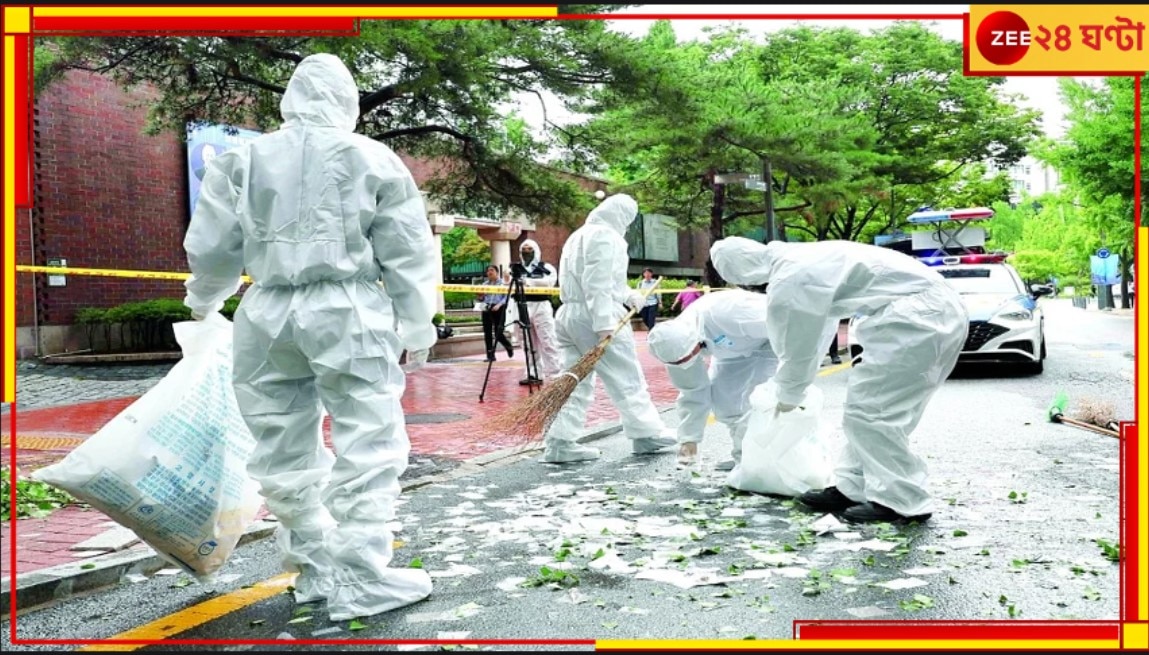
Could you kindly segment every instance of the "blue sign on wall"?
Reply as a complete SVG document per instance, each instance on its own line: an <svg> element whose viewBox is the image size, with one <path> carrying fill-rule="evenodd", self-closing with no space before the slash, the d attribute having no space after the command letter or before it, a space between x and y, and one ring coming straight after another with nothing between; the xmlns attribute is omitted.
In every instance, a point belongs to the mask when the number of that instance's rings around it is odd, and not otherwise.
<svg viewBox="0 0 1149 655"><path fill-rule="evenodd" d="M230 149L248 142L261 135L260 132L218 124L209 124L198 126L189 123L187 145L189 206L190 214L194 214L195 208L206 167L214 157Z"/></svg>

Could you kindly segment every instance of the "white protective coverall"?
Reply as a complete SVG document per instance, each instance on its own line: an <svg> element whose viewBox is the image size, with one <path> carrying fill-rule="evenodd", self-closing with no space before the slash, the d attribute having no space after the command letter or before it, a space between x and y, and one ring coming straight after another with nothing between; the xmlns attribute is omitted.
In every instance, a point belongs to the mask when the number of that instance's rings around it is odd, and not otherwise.
<svg viewBox="0 0 1149 655"><path fill-rule="evenodd" d="M841 316L862 315L855 324L857 339L865 353L849 375L843 423L847 444L835 469L836 488L852 501L878 503L906 517L929 514L932 499L925 488L927 469L924 460L911 452L908 442L929 401L954 368L968 331L968 316L960 298L940 274L905 254L877 246L841 241L805 243L773 242L765 245L746 238L732 237L715 242L710 251L715 270L729 283L751 285L767 284L768 338L780 361L775 377L780 404L799 405L808 386L813 382L825 352L827 320L836 324Z"/></svg>
<svg viewBox="0 0 1149 655"><path fill-rule="evenodd" d="M628 249L624 236L627 228L638 215L638 203L628 195L618 194L607 198L590 212L583 226L573 232L563 246L559 267L560 306L556 318L558 343L564 370L570 369L603 338L612 332L631 307L641 306L644 301L641 293L627 285ZM632 329L628 322L613 338L604 355L590 374L580 382L546 433L543 461L567 462L598 458L598 449L579 445L576 441L582 430L588 407L593 398L596 374L601 376L607 393L620 414L624 433L630 439L635 453L651 453L676 443L661 419L650 395L638 358Z"/></svg>
<svg viewBox="0 0 1149 655"><path fill-rule="evenodd" d="M553 266L543 260L541 250L534 240L526 238L520 246L520 261L527 270L527 274L522 277L528 313L532 329L531 342L535 350L539 375L544 379L548 379L558 374L561 370L557 341L553 306L548 295L531 295L528 287L556 287L558 282L558 275ZM518 321L518 309L511 298L512 305L507 314L514 316L508 320ZM528 246L534 250L529 262L523 252ZM525 349L526 338L519 324L519 338Z"/></svg>
<svg viewBox="0 0 1149 655"><path fill-rule="evenodd" d="M280 524L279 539L287 569L297 571L295 598L302 603L327 598L332 621L369 615L412 603L428 596L433 585L426 571L389 567L394 539L389 528L410 450L400 401L406 378L398 363L404 347L411 357L433 346L436 278L434 244L420 192L407 168L390 148L353 132L359 112L358 90L348 69L333 55L307 56L297 67L281 100L282 128L217 156L208 171L184 244L191 271L185 302L198 317L216 311L237 291L244 268L253 281L235 314L234 377L238 405L257 442L248 467ZM323 408L330 414L334 455L323 445L321 426Z"/></svg>
<svg viewBox="0 0 1149 655"><path fill-rule="evenodd" d="M740 460L743 440L749 419L749 396L755 387L767 381L775 372L778 362L767 337L767 296L739 289L707 293L694 302L676 318L656 325L649 333L648 346L655 357L667 364L670 380L680 392L676 404L680 421L678 428L678 444L701 442L709 415L713 412L717 421L728 427L732 443L732 461L719 463L718 469L729 470ZM704 345L699 354L680 364L674 364L690 354L699 343ZM711 356L709 370L704 362L704 353Z"/></svg>

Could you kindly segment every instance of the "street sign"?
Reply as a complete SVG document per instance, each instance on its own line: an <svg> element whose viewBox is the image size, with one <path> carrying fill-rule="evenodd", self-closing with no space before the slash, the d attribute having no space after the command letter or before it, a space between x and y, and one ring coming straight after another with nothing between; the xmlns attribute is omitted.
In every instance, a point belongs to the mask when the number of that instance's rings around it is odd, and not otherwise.
<svg viewBox="0 0 1149 655"><path fill-rule="evenodd" d="M1096 256L1101 259L1105 259L1109 257L1111 253L1107 248L1101 248L1097 251Z"/></svg>

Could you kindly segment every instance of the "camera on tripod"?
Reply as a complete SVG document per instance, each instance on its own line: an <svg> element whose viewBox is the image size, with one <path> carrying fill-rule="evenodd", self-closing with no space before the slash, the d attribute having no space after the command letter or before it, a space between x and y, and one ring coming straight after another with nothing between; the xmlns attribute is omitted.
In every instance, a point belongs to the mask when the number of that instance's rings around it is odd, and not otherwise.
<svg viewBox="0 0 1149 655"><path fill-rule="evenodd" d="M527 268L523 264L519 263L512 263L510 268L511 274L513 279L518 279L522 277L528 273Z"/></svg>

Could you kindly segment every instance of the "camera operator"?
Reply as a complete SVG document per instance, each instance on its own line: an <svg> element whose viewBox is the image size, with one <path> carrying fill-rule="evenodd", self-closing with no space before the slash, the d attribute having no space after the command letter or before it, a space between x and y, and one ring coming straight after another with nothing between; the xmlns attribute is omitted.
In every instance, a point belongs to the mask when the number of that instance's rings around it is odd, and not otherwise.
<svg viewBox="0 0 1149 655"><path fill-rule="evenodd" d="M525 290L525 298L532 331L531 340L537 354L538 372L545 380L561 372L560 363L556 340L553 305L548 294L531 294ZM535 240L527 239L519 247L521 267L516 266L512 268L512 274L520 275L524 287L557 287L557 271L552 265L543 261L541 250ZM521 343L526 343L526 339L519 325L519 336ZM530 378L520 381L520 384L532 384Z"/></svg>

